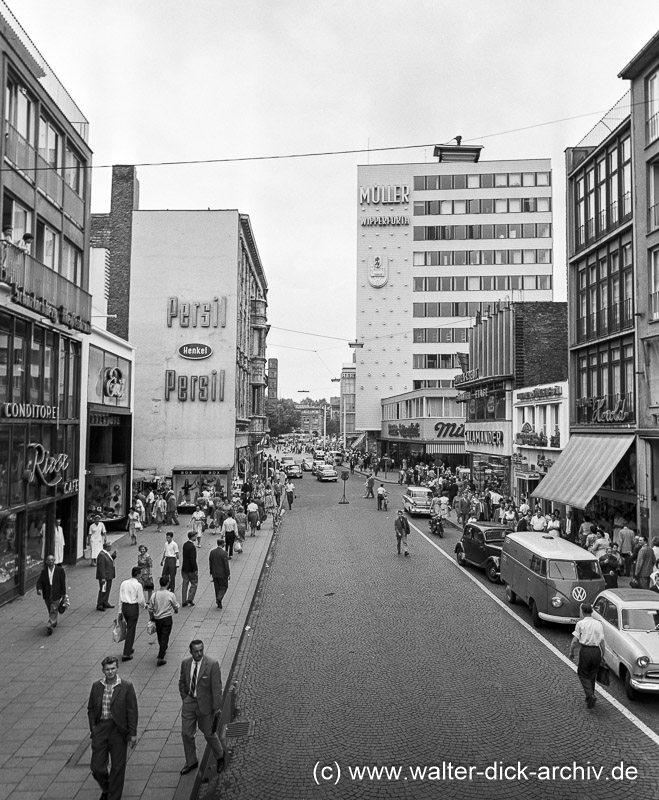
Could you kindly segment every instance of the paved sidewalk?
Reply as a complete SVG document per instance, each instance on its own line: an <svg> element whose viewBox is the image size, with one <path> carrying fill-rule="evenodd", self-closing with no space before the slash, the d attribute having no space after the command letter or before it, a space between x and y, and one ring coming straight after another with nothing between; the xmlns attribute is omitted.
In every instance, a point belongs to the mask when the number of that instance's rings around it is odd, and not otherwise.
<svg viewBox="0 0 659 800"><path fill-rule="evenodd" d="M138 548L130 546L128 534L111 537L118 552L116 563L117 573L109 600L117 609L100 613L95 609L98 584L88 561L65 569L71 605L52 636L46 637L46 607L34 590L0 609L2 693L0 697L0 800L92 800L101 796L90 770L90 741L86 709L91 683L101 677L100 661L107 655L121 655L123 645L112 643L112 628L119 604L119 586L136 563ZM193 637L204 639L207 653L221 662L223 681L227 681L272 536L271 518L255 538L247 537L243 553L232 558L231 577L223 611L216 608L213 586L208 569L208 553L217 540L213 532L206 532L199 556L200 578L194 607L183 608L176 614L165 667L156 667L157 639L146 634L147 613L141 610L133 661L119 664L120 675L135 684L139 706L138 744L129 758L123 797L145 800L166 800L188 796L196 777L194 772L182 778L178 772L185 762L180 734L180 701L178 683L180 664ZM165 535L156 533L154 524L138 535L153 558L156 583ZM181 526L172 528L180 548L186 539L188 517L181 516ZM206 745L202 735L196 740L200 761ZM175 590L180 601L180 573Z"/></svg>

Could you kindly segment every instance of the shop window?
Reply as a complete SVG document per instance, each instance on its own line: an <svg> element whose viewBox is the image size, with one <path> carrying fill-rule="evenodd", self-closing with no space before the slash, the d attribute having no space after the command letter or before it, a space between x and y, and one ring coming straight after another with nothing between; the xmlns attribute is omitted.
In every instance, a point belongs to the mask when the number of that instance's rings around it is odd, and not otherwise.
<svg viewBox="0 0 659 800"><path fill-rule="evenodd" d="M27 325L23 321L16 319L14 333L11 370L12 391L11 396L12 401L17 402L24 402L25 390L25 386L27 379L27 360L28 356L27 343Z"/></svg>
<svg viewBox="0 0 659 800"><path fill-rule="evenodd" d="M0 312L0 402L7 402L9 398L10 362L10 346L11 320L9 316ZM7 504L0 503L0 508Z"/></svg>
<svg viewBox="0 0 659 800"><path fill-rule="evenodd" d="M0 604L9 598L17 588L19 579L19 559L16 528L17 522L17 514L4 511L0 511ZM0 433L0 444L2 439Z"/></svg>

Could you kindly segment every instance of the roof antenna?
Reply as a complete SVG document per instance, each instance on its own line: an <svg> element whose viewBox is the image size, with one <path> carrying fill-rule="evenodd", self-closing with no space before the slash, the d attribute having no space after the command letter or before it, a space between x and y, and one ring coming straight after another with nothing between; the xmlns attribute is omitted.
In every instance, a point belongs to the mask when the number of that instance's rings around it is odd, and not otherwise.
<svg viewBox="0 0 659 800"><path fill-rule="evenodd" d="M454 137L458 147L459 146L461 145L462 136L458 135L459 136Z"/></svg>

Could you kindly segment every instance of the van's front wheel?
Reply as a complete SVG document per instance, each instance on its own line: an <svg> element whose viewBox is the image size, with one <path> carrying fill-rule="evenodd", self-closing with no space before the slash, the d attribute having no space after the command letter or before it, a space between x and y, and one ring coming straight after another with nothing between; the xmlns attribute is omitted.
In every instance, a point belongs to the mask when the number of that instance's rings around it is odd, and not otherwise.
<svg viewBox="0 0 659 800"><path fill-rule="evenodd" d="M536 629L542 626L543 622L539 615L535 601L532 598L529 602L529 606L533 625Z"/></svg>

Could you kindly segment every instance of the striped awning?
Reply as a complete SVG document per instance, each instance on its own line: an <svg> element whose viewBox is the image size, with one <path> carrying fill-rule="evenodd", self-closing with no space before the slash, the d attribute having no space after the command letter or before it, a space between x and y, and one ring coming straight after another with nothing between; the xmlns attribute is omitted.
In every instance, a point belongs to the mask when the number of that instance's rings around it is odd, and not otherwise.
<svg viewBox="0 0 659 800"><path fill-rule="evenodd" d="M446 442L444 443L431 443L425 445L425 450L427 454L446 453L465 453L465 447L464 442L454 443Z"/></svg>
<svg viewBox="0 0 659 800"><path fill-rule="evenodd" d="M576 434L570 438L566 447L549 472L532 493L532 497L544 499L584 509L602 486L607 477L612 473L634 440L634 435L594 435Z"/></svg>

